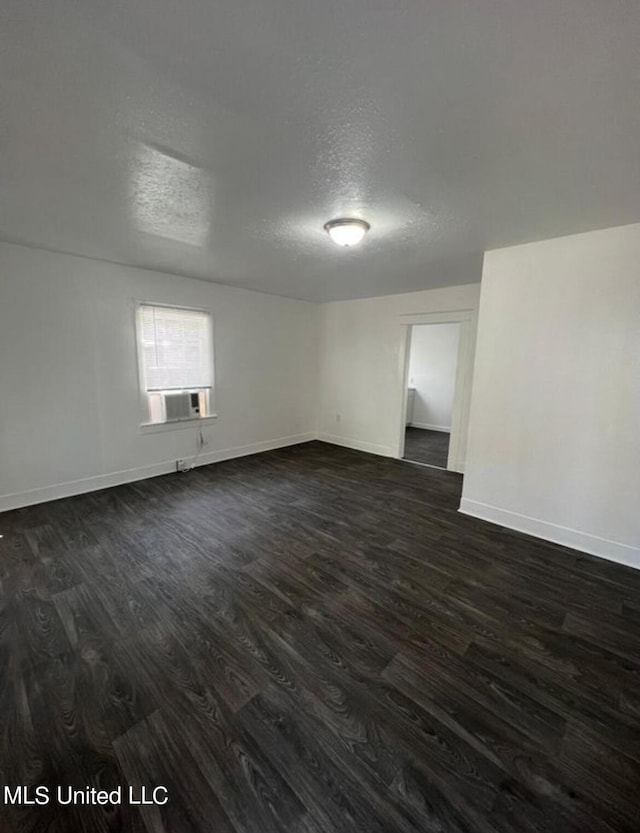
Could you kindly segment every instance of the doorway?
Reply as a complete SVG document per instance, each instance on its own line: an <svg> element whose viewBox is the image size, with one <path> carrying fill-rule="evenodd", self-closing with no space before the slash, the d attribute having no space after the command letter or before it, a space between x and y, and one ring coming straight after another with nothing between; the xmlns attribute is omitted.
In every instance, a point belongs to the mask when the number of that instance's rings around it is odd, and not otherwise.
<svg viewBox="0 0 640 833"><path fill-rule="evenodd" d="M460 473L464 473L466 450L466 439L469 414L475 335L475 315L473 310L461 309L444 312L414 313L399 316L402 330L398 380L398 439L396 457L414 463ZM429 382L431 370L422 367L421 354L441 362L440 370L433 370L434 378ZM450 396L453 385L453 396L450 411L440 407ZM452 330L434 329L439 325L454 325ZM437 354L449 356L446 361L437 359ZM429 341L433 342L432 349L425 348ZM445 398L443 390L449 391Z"/></svg>
<svg viewBox="0 0 640 833"><path fill-rule="evenodd" d="M460 322L417 324L412 326L411 331L406 395L405 438L403 459L413 462L444 469L448 467L460 338Z"/></svg>

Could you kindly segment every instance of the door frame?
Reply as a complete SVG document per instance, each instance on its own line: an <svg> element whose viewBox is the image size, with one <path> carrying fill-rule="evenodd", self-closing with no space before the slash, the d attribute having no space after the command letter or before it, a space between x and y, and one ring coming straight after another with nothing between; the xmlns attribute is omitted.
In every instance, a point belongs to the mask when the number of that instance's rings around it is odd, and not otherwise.
<svg viewBox="0 0 640 833"><path fill-rule="evenodd" d="M406 394L409 371L412 327L422 325L456 323L460 325L450 439L447 466L447 470L463 473L466 447L466 433L468 425L472 376L473 368L475 317L474 311L470 309L400 315L400 325L402 329L402 347L400 351L398 374L398 394L401 402L396 451L395 457L402 460L404 453L406 418Z"/></svg>

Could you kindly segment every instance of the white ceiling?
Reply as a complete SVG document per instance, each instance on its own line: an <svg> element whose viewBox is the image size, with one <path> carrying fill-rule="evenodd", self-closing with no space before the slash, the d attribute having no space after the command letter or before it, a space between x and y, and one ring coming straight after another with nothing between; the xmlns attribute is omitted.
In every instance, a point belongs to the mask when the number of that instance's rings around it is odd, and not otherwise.
<svg viewBox="0 0 640 833"><path fill-rule="evenodd" d="M0 238L312 300L367 296L478 280L483 249L640 220L640 2L634 0L154 0L4 0L0 14ZM329 218L346 215L364 217L373 228L360 248L346 251L332 244L322 227Z"/></svg>

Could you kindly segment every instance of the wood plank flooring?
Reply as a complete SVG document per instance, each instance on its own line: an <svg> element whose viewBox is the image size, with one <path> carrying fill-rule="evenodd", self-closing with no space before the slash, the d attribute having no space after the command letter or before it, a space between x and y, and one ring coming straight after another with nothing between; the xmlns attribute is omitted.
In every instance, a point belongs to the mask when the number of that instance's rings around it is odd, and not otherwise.
<svg viewBox="0 0 640 833"><path fill-rule="evenodd" d="M450 434L441 432L408 426L405 430L405 438L404 459L440 467L446 469L448 460Z"/></svg>
<svg viewBox="0 0 640 833"><path fill-rule="evenodd" d="M191 833L637 833L640 827L640 573L459 515L460 476L320 444L312 443L0 515L0 786L32 785L113 788L166 786L170 801L164 806L0 806L1 833L103 831Z"/></svg>

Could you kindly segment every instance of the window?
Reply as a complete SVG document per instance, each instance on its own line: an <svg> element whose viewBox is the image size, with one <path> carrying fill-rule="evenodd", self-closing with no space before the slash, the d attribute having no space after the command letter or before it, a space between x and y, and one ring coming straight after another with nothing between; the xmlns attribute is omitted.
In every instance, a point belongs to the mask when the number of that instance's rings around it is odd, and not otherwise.
<svg viewBox="0 0 640 833"><path fill-rule="evenodd" d="M213 371L213 347L211 314L203 311L142 304L138 308L137 328L140 374L145 413L144 422L163 423L202 418L212 415Z"/></svg>

